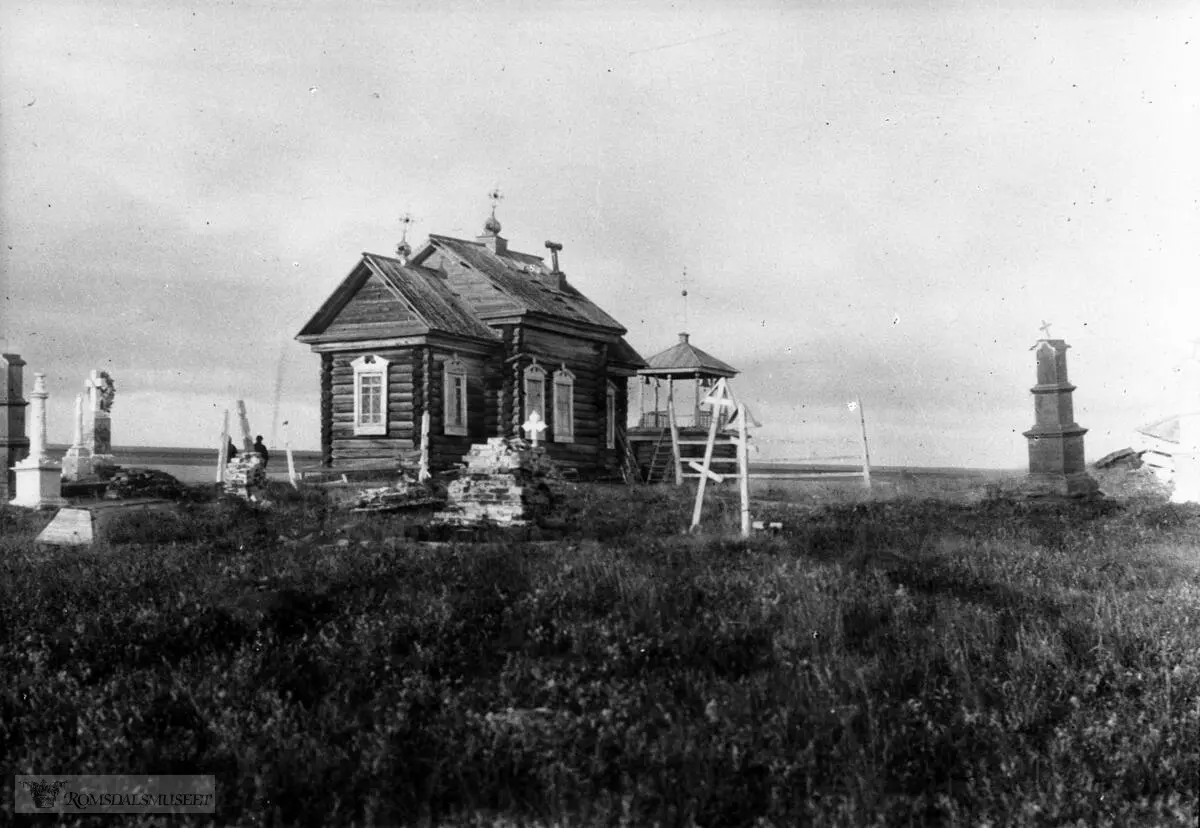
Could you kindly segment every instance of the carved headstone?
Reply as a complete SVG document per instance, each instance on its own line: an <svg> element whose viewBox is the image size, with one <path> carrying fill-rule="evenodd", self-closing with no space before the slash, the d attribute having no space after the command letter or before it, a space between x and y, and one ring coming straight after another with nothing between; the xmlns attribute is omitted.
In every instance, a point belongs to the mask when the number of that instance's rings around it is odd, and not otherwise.
<svg viewBox="0 0 1200 828"><path fill-rule="evenodd" d="M29 439L26 433L26 410L28 403L23 397L23 367L26 363L17 354L0 354L0 460L4 465L5 474L0 475L0 502L5 502L15 496L15 475L13 467L28 455Z"/></svg>
<svg viewBox="0 0 1200 828"><path fill-rule="evenodd" d="M1068 382L1066 352L1069 346L1061 339L1041 339L1033 347L1037 361L1037 384L1031 389L1035 403L1035 425L1023 434L1028 439L1029 475L1023 488L1029 496L1090 496L1098 493L1098 485L1086 472L1083 435L1088 431L1075 423L1072 396L1075 387Z"/></svg>
<svg viewBox="0 0 1200 828"><path fill-rule="evenodd" d="M16 497L10 501L11 505L34 509L53 508L65 505L67 501L61 496L61 466L47 456L46 400L49 396L45 388L45 375L38 372L35 376L35 386L30 396L31 427L29 445L29 456L14 466Z"/></svg>
<svg viewBox="0 0 1200 828"><path fill-rule="evenodd" d="M116 468L115 460L112 453L111 434L111 408L115 395L115 384L107 372L93 370L87 381L88 396L83 424L82 446L90 452L93 473L103 476L104 472Z"/></svg>

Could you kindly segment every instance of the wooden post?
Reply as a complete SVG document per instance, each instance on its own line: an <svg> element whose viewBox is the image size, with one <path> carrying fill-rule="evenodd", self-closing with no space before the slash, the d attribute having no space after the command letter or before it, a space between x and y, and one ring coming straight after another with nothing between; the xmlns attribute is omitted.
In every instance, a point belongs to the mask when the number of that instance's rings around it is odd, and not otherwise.
<svg viewBox="0 0 1200 828"><path fill-rule="evenodd" d="M865 415L861 401L861 399L856 397L857 407L860 415L861 435L863 463L863 481L864 485L867 489L871 489L870 462L866 428L865 423Z"/></svg>
<svg viewBox="0 0 1200 828"><path fill-rule="evenodd" d="M216 475L216 483L223 483L225 476L225 469L228 462L229 428L229 412L227 408L224 412L223 423L221 434Z"/></svg>
<svg viewBox="0 0 1200 828"><path fill-rule="evenodd" d="M288 427L288 421L283 421L284 432L285 450L288 467L289 482L295 489L299 489L298 478L295 467L293 453L290 444L290 431Z"/></svg>
<svg viewBox="0 0 1200 828"><path fill-rule="evenodd" d="M749 504L748 480L749 476L747 419L749 415L744 405L738 404L737 411L739 440L737 448L740 478L739 482L741 502L741 533L743 537L749 537L751 526ZM714 411L714 420L718 412Z"/></svg>
<svg viewBox="0 0 1200 828"><path fill-rule="evenodd" d="M431 475L429 466L430 430L430 415L428 409L422 413L421 425L419 471L418 474L418 481L423 483L430 479Z"/></svg>
<svg viewBox="0 0 1200 828"><path fill-rule="evenodd" d="M675 477L675 482L678 487L683 484L682 468L682 463L678 431L675 416L675 412L673 400L673 382L669 384L668 401L668 407L669 425L672 441L672 446L674 455Z"/></svg>
<svg viewBox="0 0 1200 828"><path fill-rule="evenodd" d="M253 448L253 441L250 435L250 427L247 416L245 405L243 400L237 400L236 405L240 423L243 439L243 449L247 452L251 452Z"/></svg>

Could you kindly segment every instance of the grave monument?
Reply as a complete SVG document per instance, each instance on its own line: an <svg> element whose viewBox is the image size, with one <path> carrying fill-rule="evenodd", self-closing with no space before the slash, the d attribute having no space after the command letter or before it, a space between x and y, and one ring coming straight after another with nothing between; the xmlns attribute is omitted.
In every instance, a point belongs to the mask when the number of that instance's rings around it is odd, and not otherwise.
<svg viewBox="0 0 1200 828"><path fill-rule="evenodd" d="M0 460L4 465L5 472L0 478L0 502L6 502L16 495L14 466L28 455L30 442L26 432L26 408L28 404L23 397L23 367L26 363L17 354L0 354Z"/></svg>
<svg viewBox="0 0 1200 828"><path fill-rule="evenodd" d="M61 466L47 455L46 401L49 396L45 388L45 374L36 373L34 390L30 394L31 427L28 457L14 465L16 497L10 501L11 505L35 509L63 507L67 502L61 495Z"/></svg>
<svg viewBox="0 0 1200 828"><path fill-rule="evenodd" d="M1023 434L1028 439L1029 473L1022 489L1030 497L1055 496L1086 497L1099 493L1098 485L1086 470L1083 435L1088 431L1074 421L1072 394L1076 387L1068 382L1066 352L1069 347L1064 340L1049 338L1049 325L1044 323L1042 329L1047 337L1038 341L1031 349L1036 352L1037 383L1032 389L1035 406L1035 425Z"/></svg>
<svg viewBox="0 0 1200 828"><path fill-rule="evenodd" d="M73 439L72 444L65 453L62 463L62 475L65 480L74 481L91 476L93 472L92 453L90 448L84 445L83 439L84 427L84 400L83 395L77 395L76 400Z"/></svg>
<svg viewBox="0 0 1200 828"><path fill-rule="evenodd" d="M112 453L111 436L111 408L115 395L115 385L111 377L107 372L93 370L86 383L87 397L85 403L86 409L82 424L82 436L81 445L90 455L91 473L103 477L115 470L116 464Z"/></svg>

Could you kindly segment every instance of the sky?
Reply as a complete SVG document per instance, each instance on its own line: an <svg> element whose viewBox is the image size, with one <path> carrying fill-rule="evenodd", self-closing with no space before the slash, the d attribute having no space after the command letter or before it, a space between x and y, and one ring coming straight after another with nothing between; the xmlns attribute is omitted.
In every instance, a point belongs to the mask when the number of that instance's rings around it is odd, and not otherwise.
<svg viewBox="0 0 1200 828"><path fill-rule="evenodd" d="M70 443L75 396L92 368L115 377L114 445L217 446L223 412L244 398L253 431L304 450L319 447L318 358L293 338L365 251L392 254L408 213L415 247L430 233L472 238L481 233L493 186L505 194L496 212L511 247L542 256L547 238L564 244L560 262L571 282L628 328L628 340L645 357L671 346L686 329L693 343L742 370L732 385L760 422L757 460L783 460L856 452L860 421L845 403L860 398L875 464L1019 468L1027 462L1024 431L1033 425L1034 345L1044 321L1070 345L1070 377L1089 460L1131 444L1133 428L1180 411L1179 373L1200 330L1200 4L1168 3L706 3L38 2L0 9L0 347L27 360L26 394L37 371L47 375L50 442Z"/></svg>

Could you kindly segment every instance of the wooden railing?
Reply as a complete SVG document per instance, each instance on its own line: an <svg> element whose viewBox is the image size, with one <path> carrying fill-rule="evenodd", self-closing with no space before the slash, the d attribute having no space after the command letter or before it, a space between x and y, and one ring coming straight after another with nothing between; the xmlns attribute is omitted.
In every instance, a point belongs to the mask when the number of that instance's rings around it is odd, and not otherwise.
<svg viewBox="0 0 1200 828"><path fill-rule="evenodd" d="M702 411L698 413L690 412L683 413L676 411L676 425L681 428L707 428L711 425L712 412ZM638 425L641 428L651 429L670 428L669 412L663 409L662 411L642 412Z"/></svg>

